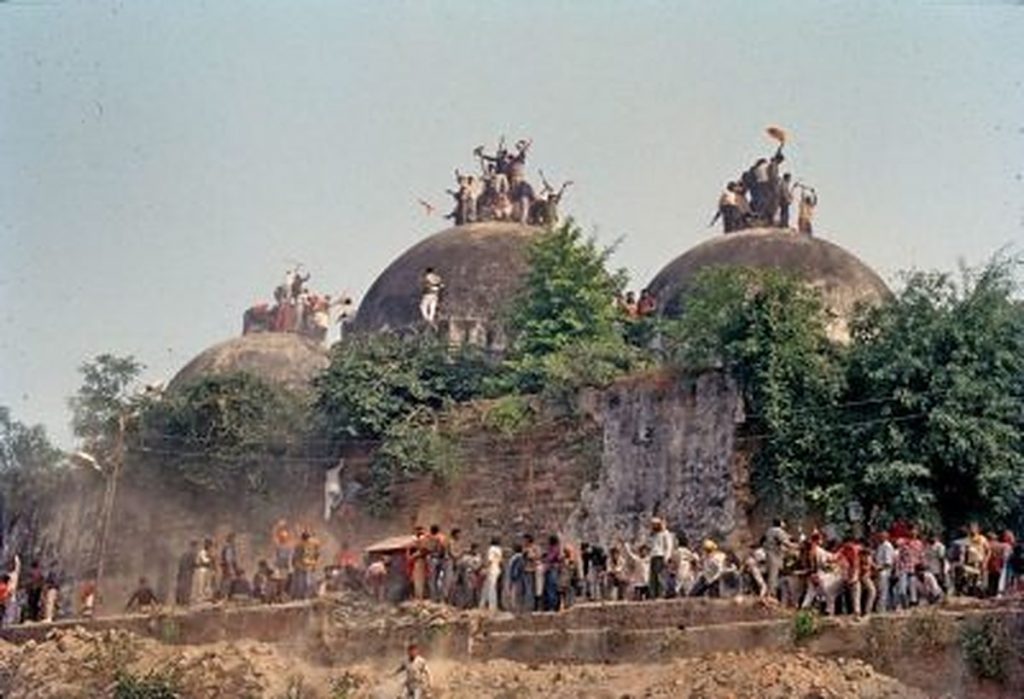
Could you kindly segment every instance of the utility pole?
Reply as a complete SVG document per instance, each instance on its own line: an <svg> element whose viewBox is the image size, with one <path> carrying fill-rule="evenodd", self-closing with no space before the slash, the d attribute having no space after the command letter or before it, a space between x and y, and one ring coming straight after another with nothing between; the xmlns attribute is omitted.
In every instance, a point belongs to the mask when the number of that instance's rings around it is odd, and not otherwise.
<svg viewBox="0 0 1024 699"><path fill-rule="evenodd" d="M116 434L114 447L111 458L110 469L106 476L105 490L100 515L100 525L95 584L98 595L101 590L110 528L115 503L117 484L123 467L127 421L127 413L121 412L118 417L118 429Z"/></svg>

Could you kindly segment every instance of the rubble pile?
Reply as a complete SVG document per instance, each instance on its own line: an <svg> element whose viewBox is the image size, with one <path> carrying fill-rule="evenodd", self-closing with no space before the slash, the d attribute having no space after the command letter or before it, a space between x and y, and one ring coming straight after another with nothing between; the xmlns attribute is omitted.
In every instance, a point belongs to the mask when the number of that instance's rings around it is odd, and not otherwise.
<svg viewBox="0 0 1024 699"><path fill-rule="evenodd" d="M877 672L868 665L857 660L831 659L801 653L785 654L776 652L754 651L726 653L649 665L527 665L497 660L477 664L456 666L441 679L448 699L468 699L472 697L543 697L553 699L635 699L643 698L704 699L787 699L793 697L821 699L926 699L925 694Z"/></svg>
<svg viewBox="0 0 1024 699"><path fill-rule="evenodd" d="M273 645L244 641L188 646L167 645L123 631L91 632L78 628L51 632L45 641L15 645L0 643L0 696L9 699L93 699L113 696L119 677L156 678L170 682L181 698L214 699L225 697L329 699L340 695L352 699L394 698L400 690L401 678L395 675L398 658L378 658L376 664L328 667L312 664ZM438 695L447 699L484 699L491 697L570 699L678 698L683 699L778 699L796 697L823 699L923 699L926 695L855 660L833 659L801 653L754 651L724 653L652 664L525 664L502 660L464 663L429 657ZM436 613L428 604L392 612L392 621L429 616Z"/></svg>
<svg viewBox="0 0 1024 699"><path fill-rule="evenodd" d="M303 687L303 699L329 696L326 690L318 694L312 687L319 685L330 687L331 679L326 670L312 667L300 659L284 655L273 646L259 642L243 641L191 646L171 646L117 629L96 633L77 627L69 630L53 630L42 643L30 641L20 645L0 644L0 695L6 699L93 699L113 696L119 681L148 679L162 681L177 691L179 696L190 699L212 699L223 697L275 698L295 695L295 687Z"/></svg>
<svg viewBox="0 0 1024 699"><path fill-rule="evenodd" d="M345 630L365 631L370 630L381 631L385 630L426 629L444 626L457 620L477 617L481 614L478 610L465 611L456 609L450 606L426 601L407 601L396 606L389 604L379 604L364 596L354 593L332 593L324 602L330 605L330 618L332 626Z"/></svg>

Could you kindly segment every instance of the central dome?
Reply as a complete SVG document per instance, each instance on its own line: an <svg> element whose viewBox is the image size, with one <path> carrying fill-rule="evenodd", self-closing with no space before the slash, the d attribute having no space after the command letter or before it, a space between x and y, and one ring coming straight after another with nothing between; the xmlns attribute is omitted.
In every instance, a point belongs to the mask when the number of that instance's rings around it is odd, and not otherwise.
<svg viewBox="0 0 1024 699"><path fill-rule="evenodd" d="M686 292L693 287L696 277L703 269L717 267L742 267L758 269L775 269L793 274L821 292L825 304L833 319L829 327L829 334L835 340L844 341L849 338L848 324L857 305L862 303L877 304L891 297L891 292L879 276L855 256L841 247L820 238L799 234L789 229L759 228L718 236L695 246L665 266L651 282L648 287L656 298L662 314L673 316L680 312Z"/></svg>
<svg viewBox="0 0 1024 699"><path fill-rule="evenodd" d="M497 350L504 349L505 339L499 318L508 301L518 292L528 268L527 251L529 242L541 229L514 223L494 221L457 226L432 235L407 250L380 274L361 301L352 329L359 333L396 331L423 325L419 310L422 276L429 266L440 274L445 285L438 308L437 318L438 330L453 343L471 343Z"/></svg>

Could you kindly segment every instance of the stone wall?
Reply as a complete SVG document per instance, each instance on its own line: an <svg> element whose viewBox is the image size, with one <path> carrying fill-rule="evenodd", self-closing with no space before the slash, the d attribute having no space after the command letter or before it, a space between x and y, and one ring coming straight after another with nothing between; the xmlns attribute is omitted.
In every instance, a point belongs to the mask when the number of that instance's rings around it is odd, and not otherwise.
<svg viewBox="0 0 1024 699"><path fill-rule="evenodd" d="M373 517L361 499L337 511L330 522L323 522L323 464L310 464L288 489L257 498L230 493L201 499L134 476L131 461L118 493L107 559L109 604L121 604L139 575L148 575L161 594L172 594L177 563L189 540L212 536L221 541L230 530L237 533L244 568L251 574L257 561L270 555L270 531L277 518L313 528L325 545L324 564L332 561L342 547L356 550L376 539L410 532L414 524L462 527L466 540L486 544L490 536L501 536L506 544L523 532L560 533L571 541L612 543L618 535L631 540L643 535L648 519L656 513L692 539L710 536L723 540L747 540L748 499L747 457L735 442L743 407L734 383L722 373L710 372L693 378L656 374L635 377L581 396L573 416L539 416L535 425L512 437L474 428L459 444L460 470L443 483L424 478L396 486L394 507L387 518ZM57 555L73 573L90 567L98 527L96 503L103 482L98 478L55 510L47 537L56 544ZM370 454L350 455L345 477L366 484Z"/></svg>
<svg viewBox="0 0 1024 699"><path fill-rule="evenodd" d="M567 527L582 540L608 542L618 535L634 539L644 531L652 514L664 518L674 531L686 533L689 538L742 539L746 537L746 511L744 497L748 483L746 454L736 448L737 425L743 420L742 399L733 381L721 373L709 372L692 378L658 375L620 383L599 395L595 412L602 427L601 461L598 479L585 484Z"/></svg>
<svg viewBox="0 0 1024 699"><path fill-rule="evenodd" d="M734 383L722 373L711 372L692 378L662 374L642 375L581 397L576 418L550 422L541 417L541 425L509 439L484 433L474 435L461 446L463 469L448 483L415 482L397 488L397 514L392 524L401 528L387 533L403 533L414 523L461 527L470 539L483 543L491 535L509 536L527 531L538 533L559 532L572 540L611 543L618 535L631 540L643 535L652 514L665 518L674 530L685 532L692 539L710 536L719 540L748 541L747 519L748 499L747 455L736 447L737 424L743 420L742 401Z"/></svg>

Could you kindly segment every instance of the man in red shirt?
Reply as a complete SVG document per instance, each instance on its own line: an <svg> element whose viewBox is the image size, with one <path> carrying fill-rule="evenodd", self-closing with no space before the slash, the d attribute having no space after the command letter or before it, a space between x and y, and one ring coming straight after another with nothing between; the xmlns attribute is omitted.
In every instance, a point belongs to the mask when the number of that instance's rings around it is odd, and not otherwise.
<svg viewBox="0 0 1024 699"><path fill-rule="evenodd" d="M839 566L839 571L845 584L846 591L850 599L852 612L856 616L861 616L861 602L860 555L861 547L854 537L848 535L836 552L836 561Z"/></svg>

